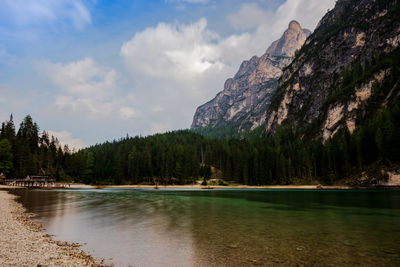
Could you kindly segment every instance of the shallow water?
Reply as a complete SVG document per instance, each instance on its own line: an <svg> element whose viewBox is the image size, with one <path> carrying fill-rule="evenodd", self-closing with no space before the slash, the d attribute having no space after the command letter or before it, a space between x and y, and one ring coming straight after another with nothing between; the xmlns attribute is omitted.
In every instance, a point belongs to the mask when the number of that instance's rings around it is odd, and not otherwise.
<svg viewBox="0 0 400 267"><path fill-rule="evenodd" d="M124 189L102 189L100 190L64 190L60 191L24 190L16 191L27 210L37 214L37 220L43 223L48 233L55 235L55 239L67 241L85 243L83 249L97 257L104 258L118 266L198 266L299 265L325 266L329 265L342 266L364 265L371 266L400 266L400 191L342 191L292 190L150 190Z"/></svg>

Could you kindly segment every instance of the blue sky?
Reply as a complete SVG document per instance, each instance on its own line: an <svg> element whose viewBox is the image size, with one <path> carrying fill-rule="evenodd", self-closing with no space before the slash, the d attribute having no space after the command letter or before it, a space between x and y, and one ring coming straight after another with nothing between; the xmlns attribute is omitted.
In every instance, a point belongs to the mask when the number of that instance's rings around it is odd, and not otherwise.
<svg viewBox="0 0 400 267"><path fill-rule="evenodd" d="M109 1L99 0L1 0L0 6L0 120L5 121L12 112L17 124L28 113L37 121L41 128L54 134L63 142L76 147L81 147L125 136L144 135L189 127L196 107L214 97L217 92L223 89L224 80L234 75L240 63L254 55L262 55L272 41L279 38L292 18L298 20L303 27L313 30L325 12L334 6L335 0L253 0L249 1L223 0L170 0L148 1L122 0Z"/></svg>

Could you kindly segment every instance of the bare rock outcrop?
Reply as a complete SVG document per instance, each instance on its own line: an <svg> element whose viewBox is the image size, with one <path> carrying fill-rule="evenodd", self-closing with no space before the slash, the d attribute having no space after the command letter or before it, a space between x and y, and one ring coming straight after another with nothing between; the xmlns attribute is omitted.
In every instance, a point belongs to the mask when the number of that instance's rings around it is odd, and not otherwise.
<svg viewBox="0 0 400 267"><path fill-rule="evenodd" d="M328 12L322 19L313 33L307 40L290 65L283 71L278 88L266 113L266 131L273 134L277 126L287 123L293 123L297 129L308 129L311 124L317 137L321 137L324 141L331 137L341 129L346 128L352 133L357 127L357 123L363 121L382 105L387 105L398 93L399 87L397 82L399 77L391 71L392 66L388 63L394 57L398 56L400 40L399 2L395 0L338 0L334 9ZM382 86L388 87L392 90L381 90Z"/></svg>
<svg viewBox="0 0 400 267"><path fill-rule="evenodd" d="M214 99L197 108L191 128L216 127L230 125L238 129L252 129L260 125L265 121L266 109L278 85L278 80L282 73L282 68L291 62L291 58L294 54L303 44L311 31L302 28L298 22L292 21L289 26L280 39L275 41L267 50L265 54L260 57L255 56L250 59L243 62L238 71L234 77L226 80L223 91L219 92Z"/></svg>

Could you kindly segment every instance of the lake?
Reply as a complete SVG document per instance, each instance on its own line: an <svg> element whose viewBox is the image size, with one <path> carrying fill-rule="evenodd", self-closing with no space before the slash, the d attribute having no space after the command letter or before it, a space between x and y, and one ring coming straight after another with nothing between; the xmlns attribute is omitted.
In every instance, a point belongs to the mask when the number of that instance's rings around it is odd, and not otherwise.
<svg viewBox="0 0 400 267"><path fill-rule="evenodd" d="M107 263L113 263L117 266L198 266L305 265L322 266L330 265L341 266L365 265L370 266L400 266L400 191L302 190L269 190L265 189L233 190L172 190L116 189L84 190L70 189L72 190L14 190L28 211L36 214L36 219L45 226L47 233L55 235L56 240L85 243L82 248L96 257L105 258Z"/></svg>

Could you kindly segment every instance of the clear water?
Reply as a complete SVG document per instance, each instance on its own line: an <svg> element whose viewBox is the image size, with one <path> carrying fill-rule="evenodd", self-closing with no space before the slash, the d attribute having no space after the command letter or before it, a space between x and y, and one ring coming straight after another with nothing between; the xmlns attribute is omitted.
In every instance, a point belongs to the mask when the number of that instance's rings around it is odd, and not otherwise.
<svg viewBox="0 0 400 267"><path fill-rule="evenodd" d="M262 190L146 190L124 189L103 189L99 190L70 190L60 191L22 190L16 192L27 210L37 214L37 220L42 223L50 234L54 234L56 239L61 240L84 243L83 249L97 257L104 258L118 266L249 266L253 265L318 266L352 266L356 265L377 266L400 266L400 191L366 191Z"/></svg>

